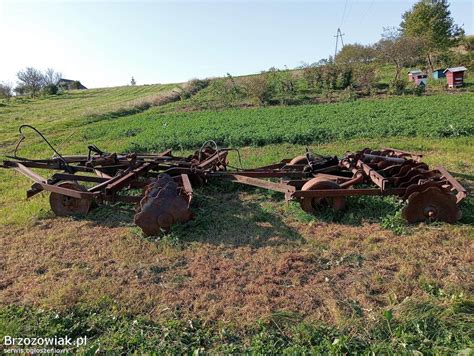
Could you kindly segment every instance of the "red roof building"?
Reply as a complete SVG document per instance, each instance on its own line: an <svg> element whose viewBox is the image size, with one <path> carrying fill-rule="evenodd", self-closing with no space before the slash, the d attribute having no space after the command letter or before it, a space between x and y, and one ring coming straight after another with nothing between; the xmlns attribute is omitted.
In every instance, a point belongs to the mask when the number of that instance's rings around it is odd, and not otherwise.
<svg viewBox="0 0 474 356"><path fill-rule="evenodd" d="M462 86L464 82L464 74L466 70L467 72L467 68L460 66L461 67L457 67L447 68L444 72L446 75L447 80L449 88L458 87Z"/></svg>

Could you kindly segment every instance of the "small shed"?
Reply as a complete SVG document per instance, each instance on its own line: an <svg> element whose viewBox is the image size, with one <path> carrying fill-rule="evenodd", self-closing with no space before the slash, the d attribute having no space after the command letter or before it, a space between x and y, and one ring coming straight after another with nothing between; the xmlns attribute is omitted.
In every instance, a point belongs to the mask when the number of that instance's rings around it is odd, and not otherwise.
<svg viewBox="0 0 474 356"><path fill-rule="evenodd" d="M462 86L464 83L464 74L467 69L466 67L460 66L461 67L457 67L447 68L444 72L447 78L448 86L449 88L458 87Z"/></svg>
<svg viewBox="0 0 474 356"><path fill-rule="evenodd" d="M438 79L445 78L446 76L444 72L444 69L440 68L435 70L434 70L432 74L432 76L434 79Z"/></svg>
<svg viewBox="0 0 474 356"><path fill-rule="evenodd" d="M418 86L422 85L426 87L428 78L427 74L419 73L421 74L416 74L414 77L414 81L416 85L417 86Z"/></svg>
<svg viewBox="0 0 474 356"><path fill-rule="evenodd" d="M419 74L423 74L422 73L420 70L416 69L409 71L408 74L408 79L409 81L413 81L415 80L415 76Z"/></svg>

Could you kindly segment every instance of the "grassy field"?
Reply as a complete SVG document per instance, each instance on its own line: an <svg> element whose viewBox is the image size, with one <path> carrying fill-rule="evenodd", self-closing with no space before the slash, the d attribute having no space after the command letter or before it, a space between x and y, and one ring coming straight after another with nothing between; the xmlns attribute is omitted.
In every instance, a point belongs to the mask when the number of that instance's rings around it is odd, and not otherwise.
<svg viewBox="0 0 474 356"><path fill-rule="evenodd" d="M79 90L66 92L61 95L36 99L26 98L17 98L10 101L0 101L0 119L2 123L0 127L0 145L3 146L16 138L11 135L17 130L18 126L26 122L33 123L46 132L54 132L58 130L68 129L84 125L84 119L90 120L98 120L104 115L126 115L138 111L135 107L138 99L142 100L148 98L156 96L176 85L151 85L131 87L121 87L101 89L92 89L84 91Z"/></svg>
<svg viewBox="0 0 474 356"><path fill-rule="evenodd" d="M438 224L407 226L399 219L400 201L370 197L349 199L346 213L309 216L295 204L285 205L280 194L223 183L197 189L193 208L198 218L158 238L144 238L133 224L133 208L125 205L107 205L82 218L55 218L49 210L47 196L39 196L27 202L23 192L31 183L14 172L0 171L0 335L88 336L90 343L81 352L122 352L159 350L164 353L244 352L253 353L408 353L447 354L472 352L473 298L472 258L474 214L472 197L463 203L464 218L456 225ZM0 146L5 153L13 148L18 124L29 123L39 127L64 153L84 153L87 145L94 143L106 151L159 150L168 146L187 154L208 138L240 149L244 166L262 165L301 154L307 144L314 152L337 154L369 146L388 146L423 152L430 167L443 163L468 190L473 188L474 124L474 93L362 100L349 103L189 112L174 104L138 111L129 103L170 90L173 86L142 86L74 92L55 98L0 103ZM47 157L52 153L29 132L22 156Z"/></svg>

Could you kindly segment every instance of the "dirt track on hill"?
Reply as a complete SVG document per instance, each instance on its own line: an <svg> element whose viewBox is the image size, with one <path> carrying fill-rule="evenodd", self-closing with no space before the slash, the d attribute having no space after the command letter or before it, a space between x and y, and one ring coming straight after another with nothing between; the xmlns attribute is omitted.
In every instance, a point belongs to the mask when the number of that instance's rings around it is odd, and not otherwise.
<svg viewBox="0 0 474 356"><path fill-rule="evenodd" d="M258 222L267 233L258 245L247 244L244 240L237 244L227 244L222 242L196 241L177 244L147 240L136 235L131 227L108 227L93 221L56 218L40 220L27 228L0 227L0 304L31 304L48 308L65 308L77 303L93 301L105 296L115 300L132 311L149 315L156 319L182 317L245 323L264 318L283 311L297 318L339 323L355 315L369 320L386 308L410 298L423 298L433 293L446 293L473 292L474 286L472 275L473 259L472 255L473 243L468 226L419 226L407 236L399 237L375 224L366 224L360 227L329 223L305 224L292 221L286 222L302 239L288 242L283 233L266 222Z"/></svg>

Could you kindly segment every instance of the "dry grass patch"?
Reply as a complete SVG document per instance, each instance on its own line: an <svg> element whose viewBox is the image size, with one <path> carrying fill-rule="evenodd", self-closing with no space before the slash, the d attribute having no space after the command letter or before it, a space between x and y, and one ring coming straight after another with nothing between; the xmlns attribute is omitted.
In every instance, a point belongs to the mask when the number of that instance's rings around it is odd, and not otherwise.
<svg viewBox="0 0 474 356"><path fill-rule="evenodd" d="M105 296L112 298L134 313L144 313L158 319L174 317L196 318L246 324L262 318L268 318L281 311L293 313L302 319L323 321L333 324L340 324L354 316L370 320L387 308L409 300L424 298L431 294L454 295L460 293L472 293L472 229L468 226L419 226L408 236L399 237L375 224L356 226L322 222L310 224L299 223L288 218L291 226L304 240L295 244L250 244L244 240L237 244L215 243L199 239L182 243L168 238L157 242L137 237L129 227L107 227L92 221L65 219L47 219L28 229L7 227L0 227L1 258L0 297L2 304L31 304L43 307L66 308L82 302L91 303ZM276 229L274 239L281 238ZM241 232L245 229L241 222Z"/></svg>

